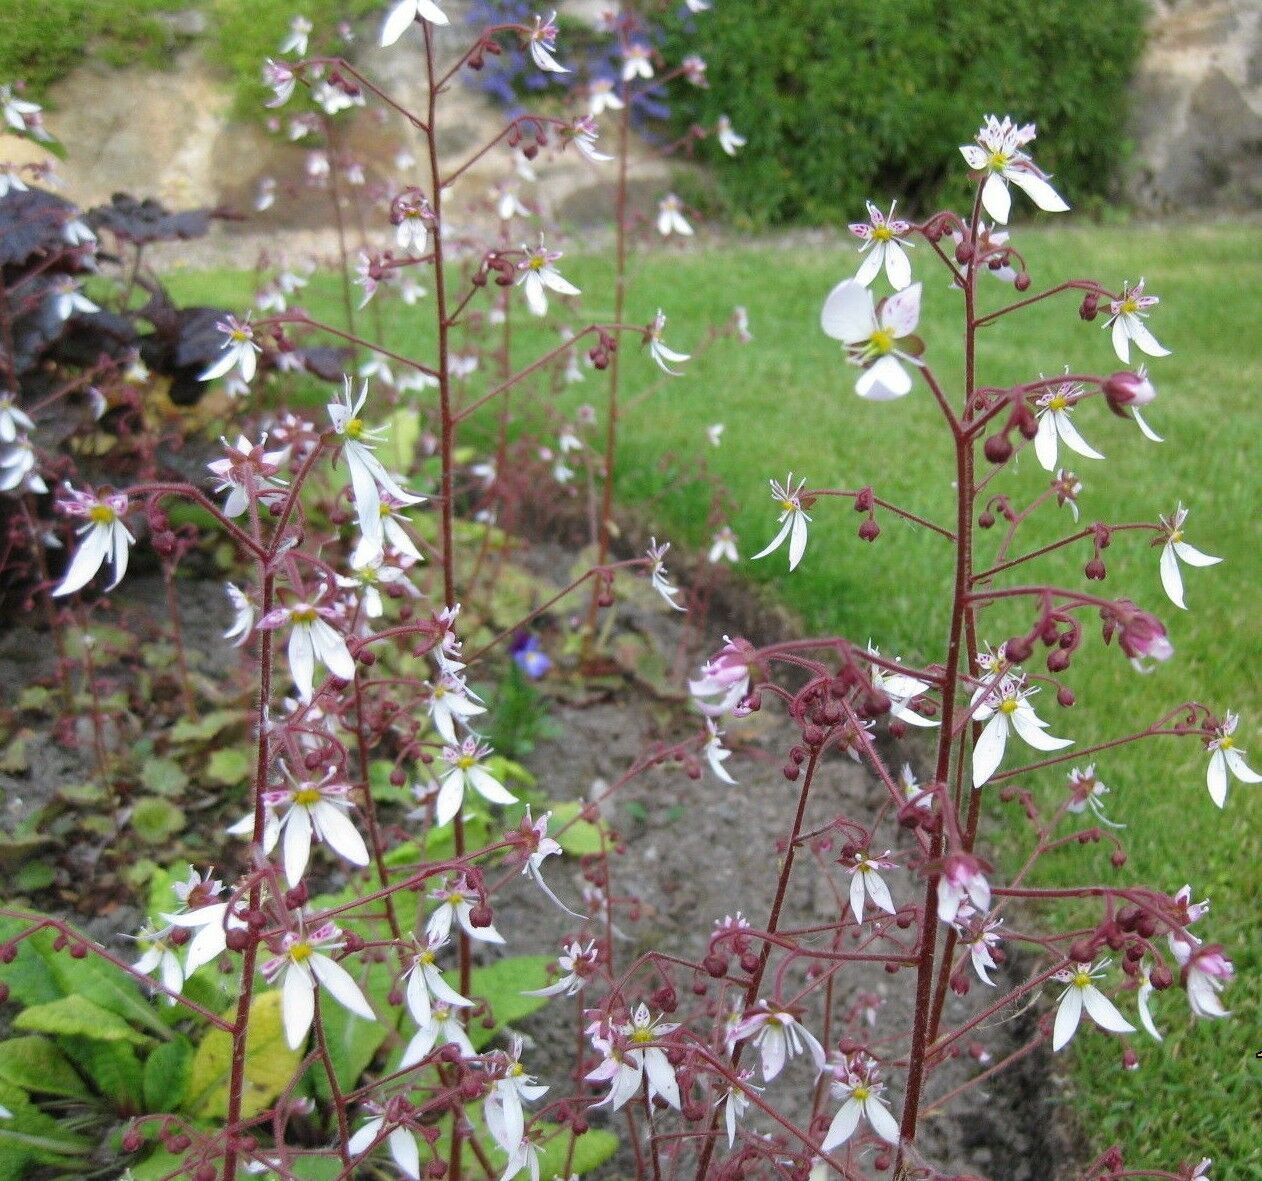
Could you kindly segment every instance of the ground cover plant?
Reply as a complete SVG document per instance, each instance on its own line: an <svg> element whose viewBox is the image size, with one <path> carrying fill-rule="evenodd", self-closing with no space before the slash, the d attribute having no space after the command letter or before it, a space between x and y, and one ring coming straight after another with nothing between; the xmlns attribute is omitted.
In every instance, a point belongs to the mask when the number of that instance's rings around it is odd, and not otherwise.
<svg viewBox="0 0 1262 1181"><path fill-rule="evenodd" d="M79 734L107 784L129 713L100 699L89 613L108 607L95 588L126 594L129 556L142 527L165 566L192 559L207 533L233 576L231 629L253 679L253 706L197 717L178 616L172 613L166 768L142 771L157 802L186 769L245 786L232 876L203 865L152 875L152 917L135 960L109 952L59 915L6 909L5 984L17 1006L2 1095L23 1163L74 1171L89 1134L111 1126L137 1177L356 1176L570 1175L598 1165L614 1142L601 1120L615 1114L635 1176L955 1177L923 1152L922 1114L958 1100L1033 1053L1157 1028L1180 991L1198 1018L1220 1018L1232 964L1197 893L1110 873L1079 857L1059 887L1034 872L1086 844L1127 866L1099 763L1130 742L1192 746L1213 803L1225 804L1230 779L1256 783L1227 705L1166 699L1153 713L1111 711L1107 739L1076 728L1076 673L1091 642L1122 668L1166 666L1175 653L1161 620L1112 590L1117 550L1155 542L1166 593L1182 606L1180 567L1217 563L1185 537L1183 511L1072 530L1081 489L1056 454L1092 458L1090 412L1112 410L1128 430L1118 444L1143 445L1158 388L1143 369L1089 366L1044 377L990 366L989 339L1069 297L1067 319L1110 324L1113 350L1165 359L1146 286L1081 279L1035 287L1032 263L999 229L1017 189L1053 213L1065 203L1028 155L1035 129L990 117L962 154L975 182L971 209L902 223L873 207L853 231L868 249L856 279L847 267L812 318L834 342L829 395L932 406L952 469L921 506L899 507L878 483L775 482L761 558L808 569L830 517L853 508L860 540L877 543L907 523L938 547L945 571L918 626L902 634L877 616L856 641L839 634L761 644L733 636L690 680L699 711L686 738L646 749L586 807L537 794L513 758L539 728L526 683L566 648L579 669L601 669L601 619L634 571L672 612L701 604L666 572L667 545L619 559L612 497L637 443L614 425L644 403L618 386L619 358L675 374L689 362L661 309L630 316L625 138L632 89L662 68L631 12L611 30L621 51L618 203L609 315L582 327L585 289L557 250L507 236L528 210L511 183L502 239L472 248L447 231L444 192L467 165L437 149L443 86L505 41L526 47L540 71L560 70L557 30L544 19L484 31L452 68L436 61L432 29L447 19L429 0L404 0L388 13L381 40L416 39L430 85L427 110L397 113L423 138L422 184L402 184L384 201L393 247L342 260L342 322L318 320L298 302L305 277L282 266L267 275L256 316L224 316L221 347L199 376L236 390L240 426L209 461L215 487L152 466L86 485L80 451L60 501L62 555L44 572L45 530L9 531L39 571L29 588L65 645L63 689L84 712ZM619 927L638 907L617 890L617 839L595 806L656 766L736 787L726 735L765 710L786 716L784 814L767 834L770 913L698 916L702 953L619 949ZM514 516L577 483L585 490L594 560L550 599L506 620L495 600ZM325 114L390 97L341 59L307 59L300 29L292 58L268 64L277 104L310 90ZM568 1076L535 1081L511 1025L546 1000L573 999L574 1054ZM592 115L515 116L501 138L531 166L558 144L605 164ZM560 950L522 947L507 896L521 874L573 923ZM1121 1145L1064 1167L1082 1178L1207 1177L1209 1155L1149 1164ZM264 408L320 347L357 351L341 395ZM20 484L43 471L40 406L27 402L10 348L8 421ZM871 770L880 804L804 826L810 804L850 760ZM963 1047L1016 1008L1033 1014L1027 1039L996 1062ZM506 406L532 392L559 395L546 435L515 439ZM905 1023L885 1023L861 982L884 975L915 980ZM716 558L735 552L723 490L689 477L679 497L706 496ZM953 310L962 363L918 333L922 299ZM389 295L431 324L396 349L376 319ZM578 593L572 629L551 652L533 627L555 600ZM832 901L825 921L798 925L786 901L810 877ZM85 1103L85 1090L114 1104L79 1128L49 1122L48 1102ZM890 757L909 730L925 731L934 751L919 781ZM1009 573L1078 546L1073 584ZM689 236L688 210L664 198L646 220L649 233ZM551 876L564 851L582 856L584 895L568 898ZM603 403L568 408L559 393L605 372ZM506 678L494 719L477 686L499 655ZM1071 538L1047 542L1025 526L1037 513L1065 523ZM512 330L565 310L548 343ZM380 811L402 799L415 806L407 838ZM727 334L746 339L754 326L735 308ZM36 111L14 104L14 121L33 134ZM1047 472L1032 494L1023 485L1034 459ZM171 811L151 805L150 830L160 833ZM917 659L888 655L912 640Z"/></svg>

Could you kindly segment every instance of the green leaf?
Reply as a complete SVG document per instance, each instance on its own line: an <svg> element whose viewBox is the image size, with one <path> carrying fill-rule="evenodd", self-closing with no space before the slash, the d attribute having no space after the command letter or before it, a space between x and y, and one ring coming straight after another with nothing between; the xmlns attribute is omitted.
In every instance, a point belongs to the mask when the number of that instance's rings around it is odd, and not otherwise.
<svg viewBox="0 0 1262 1181"><path fill-rule="evenodd" d="M549 831L565 852L575 856L586 856L600 853L602 848L608 848L608 837L602 842L603 823L597 824L579 818L583 805L577 801L551 801L548 806L552 813Z"/></svg>
<svg viewBox="0 0 1262 1181"><path fill-rule="evenodd" d="M42 686L29 686L21 692L18 701L18 709L22 711L43 712L50 708L53 701L53 694L51 690Z"/></svg>
<svg viewBox="0 0 1262 1181"><path fill-rule="evenodd" d="M290 1081L303 1056L301 1049L291 1050L286 1042L282 1023L280 990L271 990L256 997L251 1003L246 1048L245 1083L241 1109L243 1117L248 1118L264 1110ZM232 1039L227 1032L216 1028L209 1031L199 1046L192 1063L183 1109L198 1118L207 1119L223 1118L227 1115ZM235 1020L235 1006L223 1013L226 1020Z"/></svg>
<svg viewBox="0 0 1262 1181"><path fill-rule="evenodd" d="M575 1139L573 1156L567 1176L591 1172L613 1156L617 1149L619 1141L617 1135L602 1129L590 1129ZM549 1129L558 1133L547 1139L540 1149L539 1155L541 1176L559 1176L564 1168L569 1147L569 1132L559 1127L535 1124L534 1128L546 1136Z"/></svg>
<svg viewBox="0 0 1262 1181"><path fill-rule="evenodd" d="M206 766L205 777L213 782L227 786L234 786L247 782L252 771L252 762L246 751L240 748L227 747L217 750L212 754Z"/></svg>
<svg viewBox="0 0 1262 1181"><path fill-rule="evenodd" d="M31 861L21 866L14 877L14 885L19 892L26 893L33 893L46 888L56 880L56 872L53 866L46 861Z"/></svg>
<svg viewBox="0 0 1262 1181"><path fill-rule="evenodd" d="M160 758L152 758L145 762L141 775L142 784L150 791L160 795L176 795L188 785L189 777L175 760Z"/></svg>
<svg viewBox="0 0 1262 1181"><path fill-rule="evenodd" d="M9 1110L11 1118L0 1120L0 1181L18 1181L32 1164L47 1164L65 1170L70 1164L66 1157L86 1155L91 1146L87 1140L65 1130L60 1121L40 1111L19 1088L0 1084L0 1103Z"/></svg>
<svg viewBox="0 0 1262 1181"><path fill-rule="evenodd" d="M485 998L496 1023L492 1029L487 1029L478 1021L473 1022L467 1032L475 1048L480 1049L491 1041L502 1026L519 1020L547 1004L547 998L522 996L523 990L538 990L549 983L545 972L554 959L549 956L516 956L502 959L490 965L474 968L471 974L471 996Z"/></svg>
<svg viewBox="0 0 1262 1181"><path fill-rule="evenodd" d="M213 711L195 719L182 718L170 730L168 737L173 744L181 744L205 742L216 737L227 728L241 721L243 716L242 711L233 709L226 709Z"/></svg>
<svg viewBox="0 0 1262 1181"><path fill-rule="evenodd" d="M54 1042L40 1035L9 1039L0 1044L0 1082L17 1086L28 1092L78 1098L88 1098L88 1089L69 1061Z"/></svg>
<svg viewBox="0 0 1262 1181"><path fill-rule="evenodd" d="M133 1114L143 1110L143 1066L133 1047L125 1042L96 1041L82 1037L69 1037L63 1041L67 1054L91 1081L95 1090L110 1102L120 1114Z"/></svg>
<svg viewBox="0 0 1262 1181"><path fill-rule="evenodd" d="M181 808L167 800L157 796L139 798L133 806L130 822L132 828L140 839L151 845L163 844L184 828L185 814Z"/></svg>
<svg viewBox="0 0 1262 1181"><path fill-rule="evenodd" d="M193 1046L186 1036L180 1035L175 1040L158 1046L148 1057L144 1065L143 1082L143 1092L146 1110L150 1112L175 1112L180 1108L187 1088L193 1056Z"/></svg>
<svg viewBox="0 0 1262 1181"><path fill-rule="evenodd" d="M25 1008L13 1021L13 1028L64 1036L80 1036L93 1040L109 1042L125 1042L135 1045L146 1045L150 1039L133 1028L124 1018L81 995L72 994L50 1002Z"/></svg>

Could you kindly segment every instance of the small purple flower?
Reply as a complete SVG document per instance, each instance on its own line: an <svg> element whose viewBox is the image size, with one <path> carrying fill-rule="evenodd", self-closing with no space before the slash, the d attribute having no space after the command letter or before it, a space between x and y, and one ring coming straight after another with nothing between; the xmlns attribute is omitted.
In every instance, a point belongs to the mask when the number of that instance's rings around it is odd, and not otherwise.
<svg viewBox="0 0 1262 1181"><path fill-rule="evenodd" d="M518 633L510 645L509 651L514 661L526 676L533 680L541 679L551 668L553 663L543 650L538 636L532 633Z"/></svg>

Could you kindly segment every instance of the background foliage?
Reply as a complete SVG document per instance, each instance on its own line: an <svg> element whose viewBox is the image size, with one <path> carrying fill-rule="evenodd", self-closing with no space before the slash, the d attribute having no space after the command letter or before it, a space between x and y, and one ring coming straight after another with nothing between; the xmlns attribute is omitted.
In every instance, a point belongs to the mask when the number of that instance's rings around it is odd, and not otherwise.
<svg viewBox="0 0 1262 1181"><path fill-rule="evenodd" d="M966 200L966 178L957 153L945 145L970 142L983 112L1005 113L1040 126L1035 157L1079 207L1108 195L1126 150L1117 130L1125 124L1126 88L1143 42L1144 0L1092 5L1075 0L977 0L947 5L937 0L847 0L793 0L779 4L718 4L699 18L677 17L666 53L672 61L688 46L707 60L711 87L699 96L704 124L726 112L750 144L718 171L718 182L734 210L756 224L851 219L862 213L864 197L883 201L896 194L914 212ZM712 139L705 148L717 161L722 153Z"/></svg>

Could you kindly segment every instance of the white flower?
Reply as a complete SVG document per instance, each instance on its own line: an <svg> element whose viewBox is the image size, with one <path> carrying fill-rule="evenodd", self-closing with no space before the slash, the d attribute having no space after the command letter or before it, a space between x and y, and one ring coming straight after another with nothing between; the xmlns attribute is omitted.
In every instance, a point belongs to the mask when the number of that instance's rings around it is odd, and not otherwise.
<svg viewBox="0 0 1262 1181"><path fill-rule="evenodd" d="M35 425L29 416L17 405L15 395L10 392L0 392L0 442L13 443L21 433L34 431Z"/></svg>
<svg viewBox="0 0 1262 1181"><path fill-rule="evenodd" d="M456 1008L471 1007L473 1002L463 997L444 980L436 962L436 953L445 946L446 940L427 937L426 943L418 948L412 959L412 964L404 975L405 987L405 1001L412 1016L419 1026L426 1027L431 1023L433 1000Z"/></svg>
<svg viewBox="0 0 1262 1181"><path fill-rule="evenodd" d="M1081 814L1089 807L1097 820L1109 827L1122 828L1126 826L1110 821L1104 813L1103 797L1110 794L1110 789L1095 777L1095 764L1090 764L1083 771L1073 767L1068 776L1068 783L1071 799L1065 806L1067 811L1074 814Z"/></svg>
<svg viewBox="0 0 1262 1181"><path fill-rule="evenodd" d="M970 908L964 903L957 916L956 925L960 933L960 943L969 950L973 967L980 980L988 986L996 987L989 974L997 965L990 950L1001 942L997 932L1002 920L979 921Z"/></svg>
<svg viewBox="0 0 1262 1181"><path fill-rule="evenodd" d="M217 901L223 890L223 884L208 871L203 877L190 867L189 877L185 882L172 884L172 890L185 909L175 914L162 913L161 918L172 925L196 931L187 946L184 970L186 979L205 964L210 962L226 950L226 930L245 928L243 920L229 912L227 903Z"/></svg>
<svg viewBox="0 0 1262 1181"><path fill-rule="evenodd" d="M1130 1033L1135 1031L1109 999L1092 982L1103 977L1109 961L1102 961L1095 966L1079 963L1075 968L1059 971L1054 978L1068 986L1060 999L1055 1017L1052 1048L1054 1052L1063 1048L1073 1036L1078 1027L1084 1009L1096 1024L1109 1032Z"/></svg>
<svg viewBox="0 0 1262 1181"><path fill-rule="evenodd" d="M383 25L380 38L380 47L387 47L395 43L412 24L418 18L440 26L449 24L449 17L431 0L402 0L391 9Z"/></svg>
<svg viewBox="0 0 1262 1181"><path fill-rule="evenodd" d="M30 133L40 139L47 140L51 138L43 129L41 123L42 107L38 104L15 96L11 85L0 85L0 110L3 114L4 121L16 132L23 134Z"/></svg>
<svg viewBox="0 0 1262 1181"><path fill-rule="evenodd" d="M1012 676L1003 676L998 683L986 691L974 714L975 720L986 723L973 751L973 784L975 788L983 786L994 774L1003 758L1009 733L1012 729L1024 742L1040 751L1053 751L1072 745L1073 740L1054 737L1045 733L1048 724L1038 717L1028 699L1037 692L1036 688L1024 689L1022 680Z"/></svg>
<svg viewBox="0 0 1262 1181"><path fill-rule="evenodd" d="M254 445L243 435L239 435L237 442L231 446L226 439L220 439L226 451L224 456L208 463L207 468L220 480L214 491L227 494L223 507L224 514L232 519L247 512L252 498L262 499L274 495L283 487L284 482L274 478L287 458L286 450L265 451L266 434L258 445Z"/></svg>
<svg viewBox="0 0 1262 1181"><path fill-rule="evenodd" d="M1151 980L1148 968L1146 963L1141 966L1139 987L1137 993L1137 1008L1141 1024L1153 1039L1159 1042L1163 1041L1163 1037L1156 1025L1150 1007L1151 996L1155 990Z"/></svg>
<svg viewBox="0 0 1262 1181"><path fill-rule="evenodd" d="M968 853L956 853L946 858L938 888L938 916L940 921L949 924L956 923L962 906L970 904L981 914L986 914L990 909L991 888L979 862Z"/></svg>
<svg viewBox="0 0 1262 1181"><path fill-rule="evenodd" d="M740 560L736 547L736 536L730 526L724 525L713 535L711 547L708 553L708 561L713 564L726 560L734 563Z"/></svg>
<svg viewBox="0 0 1262 1181"><path fill-rule="evenodd" d="M1012 198L1008 188L1009 181L1021 188L1041 210L1052 212L1065 212L1070 208L1048 182L1048 174L1041 171L1023 149L1036 137L1035 125L1016 126L1007 115L1002 121L989 114L978 133L975 144L963 145L960 149L970 168L987 174L981 193L982 204L988 214L998 223L1007 224Z"/></svg>
<svg viewBox="0 0 1262 1181"><path fill-rule="evenodd" d="M62 276L54 282L54 310L59 320L65 321L77 313L90 314L99 312L100 308L80 292L78 282L70 276Z"/></svg>
<svg viewBox="0 0 1262 1181"><path fill-rule="evenodd" d="M222 346L222 356L200 375L199 381L207 381L222 377L234 368L238 368L241 379L247 383L253 379L257 365L257 356L262 350L254 341L253 330L248 313L243 321L230 314L216 325L217 330L224 334L226 338Z"/></svg>
<svg viewBox="0 0 1262 1181"><path fill-rule="evenodd" d="M718 120L716 128L716 136L721 149L729 156L735 156L740 148L746 145L747 139L735 131L730 120L727 115L721 115Z"/></svg>
<svg viewBox="0 0 1262 1181"><path fill-rule="evenodd" d="M322 985L340 1005L364 1020L375 1022L376 1016L359 987L345 968L318 949L333 950L341 946L336 940L341 932L329 922L308 936L301 932L287 932L282 940L279 954L262 965L261 970L270 984L282 977L282 1022L289 1049L298 1049L306 1038L314 1017L316 988Z"/></svg>
<svg viewBox="0 0 1262 1181"><path fill-rule="evenodd" d="M1071 421L1071 411L1083 395L1082 386L1072 383L1066 383L1053 390L1048 391L1036 400L1039 408L1037 431L1034 441L1035 454L1041 465L1048 471L1056 470L1058 438L1071 450L1086 458L1099 459L1105 458L1086 442Z"/></svg>
<svg viewBox="0 0 1262 1181"><path fill-rule="evenodd" d="M874 662L869 667L869 674L874 687L883 692L891 699L890 713L892 717L910 725L923 728L932 728L940 724L936 719L924 717L910 707L911 700L924 694L932 687L931 683L905 674L888 672ZM867 651L873 656L879 656L879 651L869 643Z"/></svg>
<svg viewBox="0 0 1262 1181"><path fill-rule="evenodd" d="M552 984L540 989L522 992L525 996L548 997L560 995L572 997L584 988L589 979L595 972L599 963L599 955L594 940L584 946L570 939L557 960L563 974Z"/></svg>
<svg viewBox="0 0 1262 1181"><path fill-rule="evenodd" d="M630 82L637 77L649 80L653 79L654 73L651 58L651 49L642 42L633 42L627 46L624 52L622 75L623 82Z"/></svg>
<svg viewBox="0 0 1262 1181"><path fill-rule="evenodd" d="M529 35L529 52L536 66L543 71L561 74L570 72L567 68L559 64L555 58L555 41L559 31L555 22L556 11L545 21L537 14L534 18L534 26Z"/></svg>
<svg viewBox="0 0 1262 1181"><path fill-rule="evenodd" d="M1207 749L1211 754L1207 772L1207 786L1212 799L1221 808L1225 806L1229 773L1244 783L1253 784L1262 782L1262 777L1245 763L1244 752L1236 747L1234 737L1239 721L1238 715L1228 711L1222 722L1214 731L1214 737L1207 742Z"/></svg>
<svg viewBox="0 0 1262 1181"><path fill-rule="evenodd" d="M223 639L235 639L234 647L240 647L246 643L254 627L255 612L252 604L243 592L233 583L225 583L225 589L234 612L232 624L223 634Z"/></svg>
<svg viewBox="0 0 1262 1181"><path fill-rule="evenodd" d="M462 1023L459 1009L443 1001L435 1001L429 1022L421 1026L405 1048L400 1063L400 1069L405 1069L422 1061L440 1043L457 1045L463 1058L475 1057L477 1052L470 1041Z"/></svg>
<svg viewBox="0 0 1262 1181"><path fill-rule="evenodd" d="M862 923L864 919L865 900L870 898L875 907L889 914L896 914L897 910L887 885L878 870L895 868L895 862L889 859L889 850L878 857L873 856L867 850L854 853L853 864L846 866L852 874L849 895L851 907L857 922Z"/></svg>
<svg viewBox="0 0 1262 1181"><path fill-rule="evenodd" d="M882 301L878 308L870 291L856 280L846 280L836 286L827 298L821 313L821 326L827 335L845 343L849 361L866 369L854 387L859 396L880 401L902 397L911 390L912 378L902 363L919 364L915 357L896 347L898 341L911 336L918 324L922 285L916 283Z"/></svg>
<svg viewBox="0 0 1262 1181"><path fill-rule="evenodd" d="M877 1081L875 1065L863 1065L856 1074L849 1071L831 1084L831 1094L843 1103L831 1122L821 1146L822 1151L829 1152L848 1141L857 1129L861 1119L866 1119L876 1133L891 1145L900 1141L900 1127L880 1097L885 1087Z"/></svg>
<svg viewBox="0 0 1262 1181"><path fill-rule="evenodd" d="M712 718L706 718L707 740L703 749L703 754L716 777L730 785L738 783L722 765L733 753L722 745L723 732L717 729L717 725Z"/></svg>
<svg viewBox="0 0 1262 1181"><path fill-rule="evenodd" d="M181 993L184 981L184 970L180 962L176 947L169 939L173 927L158 929L148 926L136 937L145 951L133 967L135 971L148 975L156 970L163 986L169 993ZM168 995L165 999L168 1004L175 1004L175 996Z"/></svg>
<svg viewBox="0 0 1262 1181"><path fill-rule="evenodd" d="M392 1159L403 1174L414 1181L421 1181L419 1151L415 1136L404 1127L396 1126L389 1133L386 1140ZM346 1147L351 1156L358 1156L368 1151L379 1140L385 1125L384 1115L369 1120L348 1141Z"/></svg>
<svg viewBox="0 0 1262 1181"><path fill-rule="evenodd" d="M58 500L58 507L68 515L85 518L85 524L78 529L80 544L59 585L51 592L54 597L70 594L84 587L108 560L113 567L113 577L106 590L112 590L120 583L127 569L130 545L136 541L122 521L129 508L128 498L122 493L98 495L76 491L67 482L66 487L68 499Z"/></svg>
<svg viewBox="0 0 1262 1181"><path fill-rule="evenodd" d="M278 62L271 58L267 58L263 68L263 84L273 90L273 97L265 102L267 108L278 108L288 102L295 89L298 75L294 68L286 62Z"/></svg>
<svg viewBox="0 0 1262 1181"><path fill-rule="evenodd" d="M612 1082L609 1094L595 1106L609 1105L615 1111L622 1107L639 1089L641 1082L647 1079L646 1088L649 1101L660 1095L667 1104L677 1110L681 1107L679 1090L674 1071L664 1050L651 1044L674 1031L678 1025L652 1019L648 1007L641 1003L632 1015L630 1023L618 1026L610 1037L596 1031L592 1035L592 1043L604 1056L604 1060L584 1077L589 1082Z"/></svg>
<svg viewBox="0 0 1262 1181"><path fill-rule="evenodd" d="M562 253L545 249L541 235L539 247L522 247L524 257L517 265L520 275L516 285L522 286L529 309L536 316L544 316L549 308L545 289L550 289L562 295L573 296L581 294L580 290L563 277L552 264L562 257Z"/></svg>
<svg viewBox="0 0 1262 1181"><path fill-rule="evenodd" d="M571 123L560 129L563 144L572 142L578 151L591 162L598 163L609 162L613 157L598 150L595 146L599 135L598 129L594 119L590 115L574 119Z"/></svg>
<svg viewBox="0 0 1262 1181"><path fill-rule="evenodd" d="M312 699L315 666L317 661L328 669L331 674L347 682L354 681L355 664L344 639L326 620L336 618L335 612L329 607L300 602L291 607L275 609L259 621L258 628L270 631L286 624L291 625L287 654L292 678L302 700L306 703Z"/></svg>
<svg viewBox="0 0 1262 1181"><path fill-rule="evenodd" d="M94 244L97 240L95 233L82 221L76 218L67 221L62 228L63 239L72 247Z"/></svg>
<svg viewBox="0 0 1262 1181"><path fill-rule="evenodd" d="M651 358L667 373L676 376L681 374L675 369L671 368L671 364L679 364L689 360L691 355L679 353L665 345L661 338L667 321L664 312L659 308L652 322L646 330L645 341L648 345Z"/></svg>
<svg viewBox="0 0 1262 1181"><path fill-rule="evenodd" d="M760 1093L763 1089L752 1084L753 1071L741 1070L738 1074L738 1082L726 1084L721 1096L716 1105L724 1108L725 1127L729 1142L729 1148L733 1147L736 1134L738 1121L742 1118L750 1102L749 1093Z"/></svg>
<svg viewBox="0 0 1262 1181"><path fill-rule="evenodd" d="M592 117L598 116L606 110L622 110L625 104L618 95L614 83L608 78L598 78L592 81L589 90L589 112Z"/></svg>
<svg viewBox="0 0 1262 1181"><path fill-rule="evenodd" d="M398 565L387 564L383 552L369 552L365 558L357 548L355 557L361 559L357 562L353 561L353 576L336 576L339 587L349 590L357 590L364 614L369 619L379 619L385 613L381 587L399 586L401 590L417 593L410 583L406 571Z"/></svg>
<svg viewBox="0 0 1262 1181"><path fill-rule="evenodd" d="M683 206L681 200L672 192L660 200L656 224L659 234L666 236L675 233L685 236L692 236L694 231L691 225L682 215Z"/></svg>
<svg viewBox="0 0 1262 1181"><path fill-rule="evenodd" d="M425 499L407 492L391 477L373 451L373 447L385 441L381 431L368 429L360 415L367 396L368 382L362 382L358 399L353 398L351 378L345 377L342 401L329 404L327 409L335 430L343 438L342 451L350 476L358 523L364 539L357 554L363 560L368 552L378 552L382 547L383 527L381 508L381 493L386 493L397 503L405 506L419 503Z"/></svg>
<svg viewBox="0 0 1262 1181"><path fill-rule="evenodd" d="M817 1039L788 1011L776 1008L765 1001L760 1001L758 1007L736 1024L730 1035L734 1042L753 1036L753 1046L759 1050L764 1081L770 1083L781 1071L789 1058L807 1051L815 1064L816 1076L823 1071L826 1059L825 1051Z"/></svg>
<svg viewBox="0 0 1262 1181"><path fill-rule="evenodd" d="M484 1109L487 1127L496 1141L505 1152L511 1152L521 1143L525 1134L525 1121L524 1104L535 1101L547 1092L549 1086L537 1084L532 1076L528 1075L520 1061L523 1042L519 1036L513 1035L510 1051L504 1055L504 1074L493 1082Z"/></svg>
<svg viewBox="0 0 1262 1181"><path fill-rule="evenodd" d="M431 942L442 942L448 938L453 920L457 923L468 937L479 942L502 944L506 940L491 926L474 926L470 920L476 894L465 877L460 876L453 884L438 888L428 896L431 900L439 903L428 919L425 930Z"/></svg>
<svg viewBox="0 0 1262 1181"><path fill-rule="evenodd" d="M866 255L854 279L865 287L871 284L883 267L889 282L895 290L902 290L912 282L910 262L900 239L911 230L910 222L893 217L893 204L887 218L872 201L867 201L869 223L850 223L849 231L865 243L859 250Z"/></svg>
<svg viewBox="0 0 1262 1181"><path fill-rule="evenodd" d="M297 15L291 20L289 31L279 48L279 53L294 53L300 56L306 55L308 48L308 39L313 27L312 23L301 15Z"/></svg>
<svg viewBox="0 0 1262 1181"><path fill-rule="evenodd" d="M444 747L441 757L448 768L441 774L441 785L435 805L435 823L440 826L446 825L460 813L466 791L470 787L489 802L504 805L514 804L518 800L481 765L482 761L491 755L491 748L470 735L459 746L451 745Z"/></svg>
<svg viewBox="0 0 1262 1181"><path fill-rule="evenodd" d="M407 189L392 204L391 219L395 225L396 246L414 256L420 256L425 253L428 242L429 228L434 219L434 214L428 200L417 189Z"/></svg>
<svg viewBox="0 0 1262 1181"><path fill-rule="evenodd" d="M1124 364L1129 364L1129 347L1132 340L1147 356L1162 357L1170 355L1170 351L1162 346L1151 333L1144 322L1148 314L1148 309L1159 303L1159 297L1144 294L1145 279L1141 279L1133 288L1124 282L1121 298L1110 302L1110 318L1103 327L1112 328L1112 341L1116 354Z"/></svg>
<svg viewBox="0 0 1262 1181"><path fill-rule="evenodd" d="M670 548L670 542L658 545L654 536L647 551L647 556L649 563L651 585L661 596L672 609L685 612L687 607L675 601L675 596L680 593L680 588L671 585L668 580L664 560L666 554Z"/></svg>
<svg viewBox="0 0 1262 1181"><path fill-rule="evenodd" d="M298 781L282 766L288 785L266 790L262 794L265 806L274 813L283 809L277 823L266 827L263 840L263 851L268 854L274 849L283 831L283 860L285 876L290 887L298 886L308 863L312 839L326 843L338 854L356 866L367 866L370 859L364 840L348 817L350 785L336 781L335 773L331 769L322 781ZM249 815L243 823L253 824L253 817Z"/></svg>
<svg viewBox="0 0 1262 1181"><path fill-rule="evenodd" d="M1166 594L1176 606L1186 609L1181 571L1178 563L1180 559L1193 567L1208 567L1219 563L1224 559L1205 554L1183 540L1183 527L1189 512L1180 502L1171 518L1160 516L1160 524L1166 538L1161 554L1159 566L1161 581Z"/></svg>
<svg viewBox="0 0 1262 1181"><path fill-rule="evenodd" d="M1176 958L1181 965L1190 1008L1194 1016L1207 1019L1224 1018L1230 1015L1219 1000L1219 994L1234 975L1233 965L1218 945L1199 947L1192 943L1171 937L1170 944Z"/></svg>
<svg viewBox="0 0 1262 1181"><path fill-rule="evenodd" d="M23 437L17 440L4 454L0 461L0 491L14 491L23 487L28 491L40 495L46 494L49 488L38 471L39 459L29 438Z"/></svg>
<svg viewBox="0 0 1262 1181"><path fill-rule="evenodd" d="M787 538L789 542L789 571L793 571L803 558L807 540L807 525L811 519L804 510L801 498L802 492L806 485L806 479L801 479L795 487L791 471L783 485L774 480L769 481L773 497L782 509L779 519L780 529L769 545L750 560L758 560L776 550Z"/></svg>
<svg viewBox="0 0 1262 1181"><path fill-rule="evenodd" d="M900 776L904 798L907 803L913 803L917 808L927 809L932 807L933 797L931 793L925 791L917 780L910 763L905 761L900 772Z"/></svg>
<svg viewBox="0 0 1262 1181"><path fill-rule="evenodd" d="M449 744L456 745L455 722L467 727L469 718L487 712L476 696L467 686L463 677L456 670L448 670L441 673L438 679L429 686L430 692L427 709L431 719L440 736Z"/></svg>

